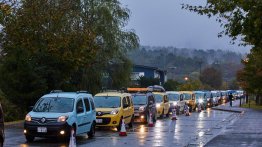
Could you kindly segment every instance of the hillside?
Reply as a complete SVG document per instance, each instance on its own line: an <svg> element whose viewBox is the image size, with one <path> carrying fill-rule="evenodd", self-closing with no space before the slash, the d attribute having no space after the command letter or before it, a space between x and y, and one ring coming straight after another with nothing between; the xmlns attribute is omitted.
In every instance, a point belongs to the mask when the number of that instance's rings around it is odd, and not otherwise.
<svg viewBox="0 0 262 147"><path fill-rule="evenodd" d="M214 50L186 49L182 49L171 47L156 47L142 46L138 49L128 53L128 57L134 64L150 66L157 67L167 71L169 79L175 79L181 81L184 76L190 76L196 79L199 75L200 70L202 70L206 67L211 66L219 69L223 74L223 79L226 81L230 81L234 79L237 71L242 68L241 61L243 57L242 54L230 51Z"/></svg>

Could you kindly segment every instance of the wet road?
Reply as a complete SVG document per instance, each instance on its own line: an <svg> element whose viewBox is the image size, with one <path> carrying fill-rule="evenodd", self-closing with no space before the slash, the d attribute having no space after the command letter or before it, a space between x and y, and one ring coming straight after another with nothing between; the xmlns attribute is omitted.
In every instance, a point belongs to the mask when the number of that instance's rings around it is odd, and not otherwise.
<svg viewBox="0 0 262 147"><path fill-rule="evenodd" d="M181 115L177 116L177 120L174 121L169 118L158 119L154 127L147 127L147 125L136 123L133 128L127 128L127 137L120 137L115 129L98 129L94 138L89 140L86 135L78 136L76 139L78 147L95 146L99 147L101 146L105 147L118 146L133 146L131 147L140 146L201 146L207 143L211 139L218 135L223 130L227 129L227 126L232 125L233 122L237 120L239 114L230 112L210 110L199 112L194 112L189 116ZM58 146L63 147L68 146L68 142L64 142L57 139L50 139L36 138L33 143L27 143L24 137L23 133L22 126L18 127L6 128L6 138L4 146L11 147L15 146L28 147L36 147L43 146L56 147Z"/></svg>

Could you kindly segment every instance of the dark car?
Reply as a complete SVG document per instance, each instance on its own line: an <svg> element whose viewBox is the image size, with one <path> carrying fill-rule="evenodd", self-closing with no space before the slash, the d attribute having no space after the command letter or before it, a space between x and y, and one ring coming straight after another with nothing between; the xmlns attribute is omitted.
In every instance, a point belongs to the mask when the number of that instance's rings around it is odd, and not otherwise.
<svg viewBox="0 0 262 147"><path fill-rule="evenodd" d="M4 130L4 115L1 104L0 105L0 147L3 147L5 137Z"/></svg>
<svg viewBox="0 0 262 147"><path fill-rule="evenodd" d="M130 90L130 87L128 91L132 94L132 98L134 106L134 112L135 122L138 122L149 123L150 117L150 113L151 115L151 121L155 122L157 118L156 107L156 103L154 95L153 96L152 92L148 91L148 88L133 88L133 90Z"/></svg>

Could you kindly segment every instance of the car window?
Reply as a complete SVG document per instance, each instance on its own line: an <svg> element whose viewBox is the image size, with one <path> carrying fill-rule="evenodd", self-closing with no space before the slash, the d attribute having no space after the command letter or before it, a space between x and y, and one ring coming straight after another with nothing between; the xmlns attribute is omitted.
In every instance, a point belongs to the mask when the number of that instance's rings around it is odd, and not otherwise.
<svg viewBox="0 0 262 147"><path fill-rule="evenodd" d="M130 96L129 98L128 96L126 97L128 105L131 106Z"/></svg>
<svg viewBox="0 0 262 147"><path fill-rule="evenodd" d="M90 99L91 105L92 110L95 110L95 105L93 99Z"/></svg>
<svg viewBox="0 0 262 147"><path fill-rule="evenodd" d="M181 93L180 97L180 101L183 101L183 95Z"/></svg>
<svg viewBox="0 0 262 147"><path fill-rule="evenodd" d="M148 98L150 103L151 100L153 102L150 104L154 104L155 102L154 98L151 94Z"/></svg>
<svg viewBox="0 0 262 147"><path fill-rule="evenodd" d="M90 111L90 103L87 97L86 99L85 97L84 101L87 113L88 112Z"/></svg>
<svg viewBox="0 0 262 147"><path fill-rule="evenodd" d="M81 99L77 102L76 109L77 113L83 113L84 112L82 99ZM80 110L82 111L79 111Z"/></svg>
<svg viewBox="0 0 262 147"><path fill-rule="evenodd" d="M164 103L168 102L168 98L167 95L164 95Z"/></svg>
<svg viewBox="0 0 262 147"><path fill-rule="evenodd" d="M195 95L193 93L192 98L192 100L195 100Z"/></svg>
<svg viewBox="0 0 262 147"><path fill-rule="evenodd" d="M126 97L123 97L122 102L122 106L125 107L123 106L128 105L128 102Z"/></svg>

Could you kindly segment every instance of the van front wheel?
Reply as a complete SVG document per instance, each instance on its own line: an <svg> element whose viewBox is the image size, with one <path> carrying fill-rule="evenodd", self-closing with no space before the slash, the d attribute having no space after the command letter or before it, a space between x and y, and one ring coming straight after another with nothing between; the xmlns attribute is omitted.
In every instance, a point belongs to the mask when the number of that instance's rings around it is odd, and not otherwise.
<svg viewBox="0 0 262 147"><path fill-rule="evenodd" d="M30 135L26 135L25 137L26 137L27 142L33 142L35 137Z"/></svg>
<svg viewBox="0 0 262 147"><path fill-rule="evenodd" d="M95 134L95 124L93 123L91 127L89 133L88 131L88 136L89 138L93 138Z"/></svg>

